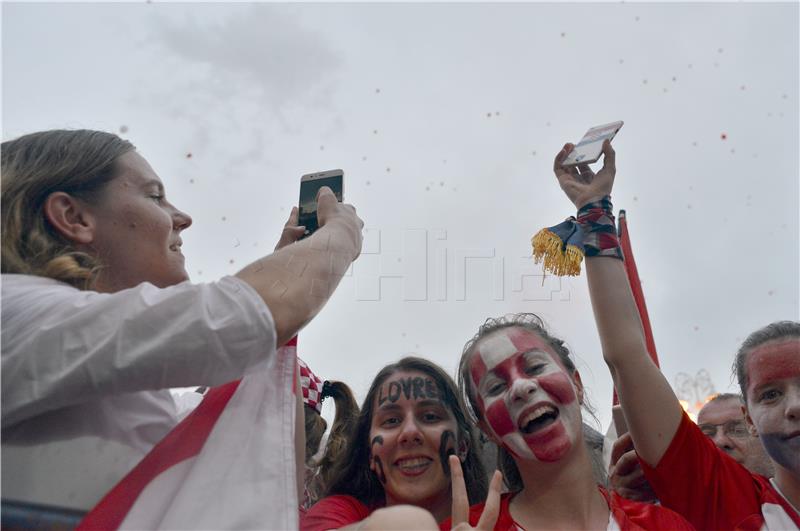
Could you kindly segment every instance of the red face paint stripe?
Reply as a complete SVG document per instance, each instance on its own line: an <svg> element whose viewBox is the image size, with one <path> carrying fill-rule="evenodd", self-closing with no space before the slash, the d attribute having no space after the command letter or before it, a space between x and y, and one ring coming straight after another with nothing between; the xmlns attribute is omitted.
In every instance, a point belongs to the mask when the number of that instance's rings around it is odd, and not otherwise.
<svg viewBox="0 0 800 531"><path fill-rule="evenodd" d="M486 408L486 419L499 438L515 431L516 429L511 418L504 402L502 399L496 400Z"/></svg>
<svg viewBox="0 0 800 531"><path fill-rule="evenodd" d="M481 380L487 372L487 368L479 351L476 350L473 354L470 363L470 371L476 394L478 394L477 389Z"/></svg>
<svg viewBox="0 0 800 531"><path fill-rule="evenodd" d="M557 372L544 375L538 378L538 382L542 389L552 396L561 404L571 404L576 398L574 390L568 376L562 372Z"/></svg>
<svg viewBox="0 0 800 531"><path fill-rule="evenodd" d="M524 329L515 328L510 330L508 336L519 352L527 352L533 350L538 350L547 352L554 361L556 363L567 372L568 370L559 356L552 352L552 348L544 339L532 332Z"/></svg>
<svg viewBox="0 0 800 531"><path fill-rule="evenodd" d="M748 395L756 388L774 381L800 377L800 341L789 341L775 344L768 344L758 348L749 354L747 362L748 388Z"/></svg>

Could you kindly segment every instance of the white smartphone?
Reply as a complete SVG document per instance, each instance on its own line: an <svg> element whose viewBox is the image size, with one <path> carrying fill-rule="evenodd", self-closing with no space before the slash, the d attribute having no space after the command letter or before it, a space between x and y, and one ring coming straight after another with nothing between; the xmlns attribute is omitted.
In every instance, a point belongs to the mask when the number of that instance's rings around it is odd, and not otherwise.
<svg viewBox="0 0 800 531"><path fill-rule="evenodd" d="M618 438L628 432L628 428L625 416L623 411L620 405L613 405L612 408L612 418L614 425L617 437Z"/></svg>
<svg viewBox="0 0 800 531"><path fill-rule="evenodd" d="M340 203L343 201L343 171L339 169L325 171L307 174L301 177L299 208L299 225L306 227L305 236L312 234L318 228L317 211L317 194L320 188L324 186L331 188Z"/></svg>
<svg viewBox="0 0 800 531"><path fill-rule="evenodd" d="M625 122L621 121L593 127L587 131L583 137L567 157L561 165L568 166L593 163L599 159L602 152L603 142L607 139L611 141Z"/></svg>

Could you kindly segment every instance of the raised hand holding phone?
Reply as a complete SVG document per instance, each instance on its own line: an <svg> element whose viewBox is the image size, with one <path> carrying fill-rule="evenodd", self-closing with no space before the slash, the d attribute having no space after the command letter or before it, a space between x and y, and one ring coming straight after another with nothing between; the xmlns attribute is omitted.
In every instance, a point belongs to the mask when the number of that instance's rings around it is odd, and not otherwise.
<svg viewBox="0 0 800 531"><path fill-rule="evenodd" d="M502 483L502 473L496 470L492 476L484 508L476 527L471 526L469 520L470 507L460 460L456 455L450 455L448 461L451 474L452 508L451 517L451 530L458 531L478 530L483 531L491 531L494 527L498 517L500 508L500 495Z"/></svg>
<svg viewBox="0 0 800 531"><path fill-rule="evenodd" d="M586 164L581 164L577 166L564 166L564 161L576 146L570 143L565 144L561 151L556 156L554 162L554 172L562 189L576 207L580 208L590 202L598 200L610 194L613 187L614 178L616 173L615 158L615 152L611 146L610 140L605 140L602 146L603 160L603 166L600 171L596 173Z"/></svg>
<svg viewBox="0 0 800 531"><path fill-rule="evenodd" d="M336 197L339 202L343 202L344 178L343 170L338 169L306 174L301 177L298 224L305 227L305 232L303 237L309 236L319 228L318 218L317 214L318 208L317 198L320 190L324 187L329 188Z"/></svg>

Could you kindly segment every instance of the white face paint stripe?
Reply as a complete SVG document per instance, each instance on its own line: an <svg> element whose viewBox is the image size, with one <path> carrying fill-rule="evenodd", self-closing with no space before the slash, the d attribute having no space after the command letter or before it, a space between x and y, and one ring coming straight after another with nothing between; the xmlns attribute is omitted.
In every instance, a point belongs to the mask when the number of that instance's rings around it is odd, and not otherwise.
<svg viewBox="0 0 800 531"><path fill-rule="evenodd" d="M507 336L505 331L499 331L483 339L479 352L486 368L487 372L492 370L498 365L517 352L517 349L509 337Z"/></svg>
<svg viewBox="0 0 800 531"><path fill-rule="evenodd" d="M532 460L536 458L532 451L519 432L514 432L504 436L501 440L503 441L503 445L512 450L519 457L525 459Z"/></svg>

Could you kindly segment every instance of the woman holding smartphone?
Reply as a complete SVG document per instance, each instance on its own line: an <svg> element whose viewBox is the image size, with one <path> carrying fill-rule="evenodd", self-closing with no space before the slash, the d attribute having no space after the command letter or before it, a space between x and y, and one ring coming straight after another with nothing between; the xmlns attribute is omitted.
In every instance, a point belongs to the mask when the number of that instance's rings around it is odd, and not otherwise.
<svg viewBox="0 0 800 531"><path fill-rule="evenodd" d="M773 323L751 334L737 353L735 367L744 400L745 417L751 434L759 436L776 470L772 480L750 472L715 446L685 414L668 382L648 354L636 305L630 290L623 264L612 252L587 255L586 266L590 294L605 360L610 369L634 445L647 479L661 503L679 513L698 529L800 529L800 323L790 321ZM562 188L581 213L588 210L595 221L613 217L609 200L614 178L613 150L606 144L606 164L599 173L569 170L561 165L572 145L567 145L556 159L554 170Z"/></svg>
<svg viewBox="0 0 800 531"><path fill-rule="evenodd" d="M452 506L448 456L455 455L464 468L471 503L483 501L487 493L486 476L477 452L478 443L451 378L436 364L421 358L407 357L385 367L376 375L363 403L356 427L349 438L344 455L333 468L326 497L310 508L301 522L301 530L312 531L347 528L380 529L390 525L399 529L415 528L417 524L427 528L436 528L436 522L449 518Z"/></svg>
<svg viewBox="0 0 800 531"><path fill-rule="evenodd" d="M494 530L539 529L693 529L689 523L677 514L663 507L627 500L599 485L594 476L582 429L582 408L587 403L580 376L563 341L550 333L542 320L534 314L516 314L486 321L465 347L459 366L459 387L483 432L501 447L501 466L509 492L502 496ZM598 247L592 236L592 228L606 235L610 233L594 203L597 198L589 196L577 199L581 208L577 221L584 224L591 250L586 254L615 255L604 237ZM453 509L453 526L468 524L488 528L487 519L481 516L487 507L480 505L467 509L462 500ZM615 171L613 151L609 143L604 142L604 167L598 175L612 182ZM558 173L562 168L561 163L572 148L569 144L556 156L555 165ZM578 170L585 174L589 167L585 165L570 171L569 175L580 181ZM617 258L597 258L614 262L623 265ZM598 197L607 195L611 186Z"/></svg>

